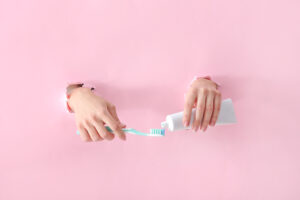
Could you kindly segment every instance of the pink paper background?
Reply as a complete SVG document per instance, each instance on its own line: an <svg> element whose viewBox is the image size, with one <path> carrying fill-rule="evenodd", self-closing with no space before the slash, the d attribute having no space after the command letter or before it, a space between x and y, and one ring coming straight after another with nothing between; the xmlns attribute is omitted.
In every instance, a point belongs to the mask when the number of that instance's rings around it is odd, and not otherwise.
<svg viewBox="0 0 300 200"><path fill-rule="evenodd" d="M211 1L183 0L153 0L149 1L133 0L122 1L70 0L24 1L0 0L0 81L1 86L0 123L0 200L6 200L101 199L109 200L122 199L138 200L169 199L182 199L195 200L204 199L223 200L284 199L293 200L300 199L300 134L299 123L300 11L300 1L296 0L215 0ZM95 81L99 93L116 105L121 119L127 126L143 130L158 127L166 115L183 109L183 95L188 84L195 75L210 75L222 84L223 99L230 97L234 102L238 123L234 125L209 128L206 133L189 131L169 133L163 138L151 138L128 135L127 143L117 139L111 142L83 143L77 135L74 115L65 112L62 96L67 79Z"/></svg>

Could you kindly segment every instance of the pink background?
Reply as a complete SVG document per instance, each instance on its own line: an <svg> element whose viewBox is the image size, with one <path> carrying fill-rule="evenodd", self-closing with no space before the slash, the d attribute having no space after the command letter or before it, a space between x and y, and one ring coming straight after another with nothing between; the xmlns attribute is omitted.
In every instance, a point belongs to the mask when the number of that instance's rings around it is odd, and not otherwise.
<svg viewBox="0 0 300 200"><path fill-rule="evenodd" d="M23 1L9 0L0 0L0 83L1 87L0 124L1 129L0 148L0 200L39 199L103 199L107 200L114 199L190 199L242 200L253 199L300 199L300 168L299 92L300 38L300 2L296 0L216 0L208 1L186 0L153 0L149 1L133 0L120 1L74 0ZM209 128L206 133L188 131L169 133L163 138L152 138L128 135L127 143L116 139L111 142L83 143L77 135L74 115L65 112L62 96L66 81L71 79L94 81L99 92L117 106L119 116L127 126L146 131L150 128L158 128L165 115L183 110L183 95L188 84L195 75L210 75L222 84L223 99L230 97L234 102L238 123L234 125Z"/></svg>

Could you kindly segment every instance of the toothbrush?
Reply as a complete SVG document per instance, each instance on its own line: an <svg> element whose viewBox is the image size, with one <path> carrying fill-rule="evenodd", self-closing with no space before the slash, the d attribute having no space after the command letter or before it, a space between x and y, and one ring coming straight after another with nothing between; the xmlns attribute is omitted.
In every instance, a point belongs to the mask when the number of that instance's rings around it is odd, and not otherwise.
<svg viewBox="0 0 300 200"><path fill-rule="evenodd" d="M123 128L122 130L123 132L137 135L146 136L165 136L165 129L150 129L150 133L144 133L132 128ZM113 133L113 131L110 127L106 126L105 127L109 132ZM77 129L77 135L81 134L80 133Z"/></svg>

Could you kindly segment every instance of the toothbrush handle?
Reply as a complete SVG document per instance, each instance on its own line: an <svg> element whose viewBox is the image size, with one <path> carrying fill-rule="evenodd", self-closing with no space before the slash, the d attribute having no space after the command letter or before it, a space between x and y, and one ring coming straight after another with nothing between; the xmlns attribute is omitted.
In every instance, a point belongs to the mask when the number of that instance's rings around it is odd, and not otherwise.
<svg viewBox="0 0 300 200"><path fill-rule="evenodd" d="M122 130L127 133L138 135L145 136L153 136L152 134L148 134L146 133L140 132L132 128L123 128ZM110 127L106 126L105 127L109 132L113 133L113 131ZM81 133L77 130L76 134L77 132L77 136L78 135Z"/></svg>
<svg viewBox="0 0 300 200"><path fill-rule="evenodd" d="M128 129L124 128L122 130L127 133L138 135L147 136L149 136L149 134L143 133L131 128L126 128ZM113 133L112 129L110 127L106 126L105 127L108 131Z"/></svg>
<svg viewBox="0 0 300 200"><path fill-rule="evenodd" d="M113 133L113 131L109 126L105 126L105 127L109 132ZM125 132L127 132L131 130L131 129L126 128L128 129L125 128L121 129Z"/></svg>
<svg viewBox="0 0 300 200"><path fill-rule="evenodd" d="M105 126L105 127L107 130L108 131L112 133L113 133L113 131L109 126ZM123 128L122 130L125 132L128 132L132 129L127 129ZM76 132L77 135L80 135L80 133L78 129Z"/></svg>

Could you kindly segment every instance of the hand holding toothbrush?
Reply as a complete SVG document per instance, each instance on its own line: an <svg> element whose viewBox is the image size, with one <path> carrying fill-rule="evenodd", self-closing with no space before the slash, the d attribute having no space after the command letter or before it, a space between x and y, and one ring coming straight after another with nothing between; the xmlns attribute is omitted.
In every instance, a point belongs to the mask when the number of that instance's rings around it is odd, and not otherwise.
<svg viewBox="0 0 300 200"><path fill-rule="evenodd" d="M203 78L198 78L192 82L185 96L184 115L183 119L183 123L186 127L190 124L191 116L193 107L196 107L196 110L193 123L191 127L196 133L200 126L200 130L206 131L208 125L214 126L218 118L221 106L221 93L218 89L218 84L209 79Z"/></svg>
<svg viewBox="0 0 300 200"><path fill-rule="evenodd" d="M118 135L121 140L126 140L126 137L122 129L126 127L126 124L121 123L117 115L115 106L103 98L93 93L89 88L80 87L76 88L72 91L72 95L68 102L73 111L74 110L77 128L83 141L100 141L104 139L108 140L112 140L114 138L114 134L108 131L104 125L106 124Z"/></svg>

